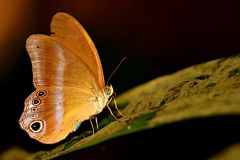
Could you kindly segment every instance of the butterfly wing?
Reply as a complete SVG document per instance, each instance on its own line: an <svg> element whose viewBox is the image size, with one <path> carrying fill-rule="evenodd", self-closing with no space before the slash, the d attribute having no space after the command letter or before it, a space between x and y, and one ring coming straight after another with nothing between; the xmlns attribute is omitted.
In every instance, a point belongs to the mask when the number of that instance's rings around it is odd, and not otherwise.
<svg viewBox="0 0 240 160"><path fill-rule="evenodd" d="M60 44L56 41L50 36L44 35L38 34L40 35L32 35L28 38L26 43L26 47L31 59L33 71L33 82L35 87L37 88L53 86L69 86L82 88L90 90L93 86L95 90L100 89L97 84L92 72L89 67L89 64L87 64L81 59L74 54L63 45Z"/></svg>
<svg viewBox="0 0 240 160"><path fill-rule="evenodd" d="M98 86L102 87L103 89L105 85L103 72L100 59L94 44L88 34L78 21L75 18L68 14L61 12L57 13L53 17L51 24L51 33L53 33L51 36L57 41L62 44L67 48L80 59L86 63L86 64L90 64L89 68L92 72L94 76L97 81Z"/></svg>
<svg viewBox="0 0 240 160"><path fill-rule="evenodd" d="M61 87L57 87L46 87L35 91L26 99L24 112L20 120L20 125L22 129L26 130L29 136L43 143L48 144L52 144L60 141L66 138L68 134L74 131L77 125L86 120L90 118L89 117L99 113L103 109L99 105L98 101L91 98L83 91L77 88ZM42 124L35 131L34 128L35 123ZM46 95L40 95L38 94L45 91ZM39 103L35 103L36 99Z"/></svg>
<svg viewBox="0 0 240 160"><path fill-rule="evenodd" d="M24 111L20 119L20 126L27 131L30 136L44 143L55 143L65 138L69 133L73 131L76 126L83 121L101 112L108 100L106 98L103 93L104 81L101 63L95 48L90 38L80 24L73 18L67 14L59 13L54 16L51 24L52 30L55 34L50 36L44 35L33 35L28 38L26 43L26 47L31 59L33 71L33 82L36 89L26 100ZM65 29L61 28L61 24L64 18L67 23L63 25ZM38 94L43 91L47 93L43 98Z"/></svg>

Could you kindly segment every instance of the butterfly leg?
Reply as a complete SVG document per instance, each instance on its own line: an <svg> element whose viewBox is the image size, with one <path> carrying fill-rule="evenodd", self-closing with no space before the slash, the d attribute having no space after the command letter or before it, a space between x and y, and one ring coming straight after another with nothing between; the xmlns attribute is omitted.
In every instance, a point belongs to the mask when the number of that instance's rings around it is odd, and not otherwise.
<svg viewBox="0 0 240 160"><path fill-rule="evenodd" d="M89 120L90 120L90 124L91 124L93 134L95 134L94 126L93 125L91 117Z"/></svg>
<svg viewBox="0 0 240 160"><path fill-rule="evenodd" d="M117 117L114 115L111 109L108 104L106 105L108 109L109 110L111 115L118 121Z"/></svg>
<svg viewBox="0 0 240 160"><path fill-rule="evenodd" d="M95 118L96 128L96 130L99 130L98 120L96 116Z"/></svg>
<svg viewBox="0 0 240 160"><path fill-rule="evenodd" d="M124 116L118 108L115 98L113 98L113 100L115 108L121 116Z"/></svg>

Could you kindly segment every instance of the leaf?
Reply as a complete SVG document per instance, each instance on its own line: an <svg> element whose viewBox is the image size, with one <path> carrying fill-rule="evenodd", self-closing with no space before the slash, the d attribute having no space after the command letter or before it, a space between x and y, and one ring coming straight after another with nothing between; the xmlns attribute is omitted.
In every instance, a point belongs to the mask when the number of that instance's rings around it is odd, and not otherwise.
<svg viewBox="0 0 240 160"><path fill-rule="evenodd" d="M229 146L216 155L214 155L214 156L209 159L211 160L239 160L240 158L240 151L239 153L240 148L240 144L238 143L236 144L234 144Z"/></svg>
<svg viewBox="0 0 240 160"><path fill-rule="evenodd" d="M240 86L240 56L232 56L234 57L223 58L187 68L172 74L160 77L137 87L119 96L117 100L119 107L125 116L116 121L111 122L111 117L107 117L99 123L104 127L93 135L86 133L87 137L81 135L74 137L69 141L59 145L59 146L52 150L30 154L31 157L43 159L49 159L63 155L81 149L92 146L107 140L148 129L181 121L189 119L226 115L240 115L240 94L239 90Z"/></svg>

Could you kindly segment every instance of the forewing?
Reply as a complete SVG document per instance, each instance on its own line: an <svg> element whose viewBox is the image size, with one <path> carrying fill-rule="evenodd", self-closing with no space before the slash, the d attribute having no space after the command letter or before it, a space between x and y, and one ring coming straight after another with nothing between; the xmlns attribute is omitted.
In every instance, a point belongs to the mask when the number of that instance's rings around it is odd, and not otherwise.
<svg viewBox="0 0 240 160"><path fill-rule="evenodd" d="M98 85L100 88L104 88L104 77L101 62L98 54L94 44L89 36L85 30L82 26L75 18L70 15L65 13L60 12L56 14L53 17L51 24L51 30L52 34L51 36L57 41L63 45L68 49L76 56L84 62L92 72L96 80Z"/></svg>
<svg viewBox="0 0 240 160"><path fill-rule="evenodd" d="M26 47L31 59L33 71L33 82L35 87L37 88L55 86L66 86L84 88L90 90L93 88L98 90L97 82L96 81L91 70L87 64L81 59L74 54L67 48L63 45L56 41L50 36L38 34L32 35L28 38L26 43Z"/></svg>

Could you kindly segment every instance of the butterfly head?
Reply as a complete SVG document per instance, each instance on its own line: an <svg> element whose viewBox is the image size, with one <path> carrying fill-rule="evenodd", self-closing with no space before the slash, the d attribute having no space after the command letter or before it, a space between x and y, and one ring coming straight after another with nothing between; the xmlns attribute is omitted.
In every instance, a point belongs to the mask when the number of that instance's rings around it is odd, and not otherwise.
<svg viewBox="0 0 240 160"><path fill-rule="evenodd" d="M112 85L108 86L107 85L104 89L104 93L106 98L109 99L109 97L111 97L113 95L114 91Z"/></svg>

